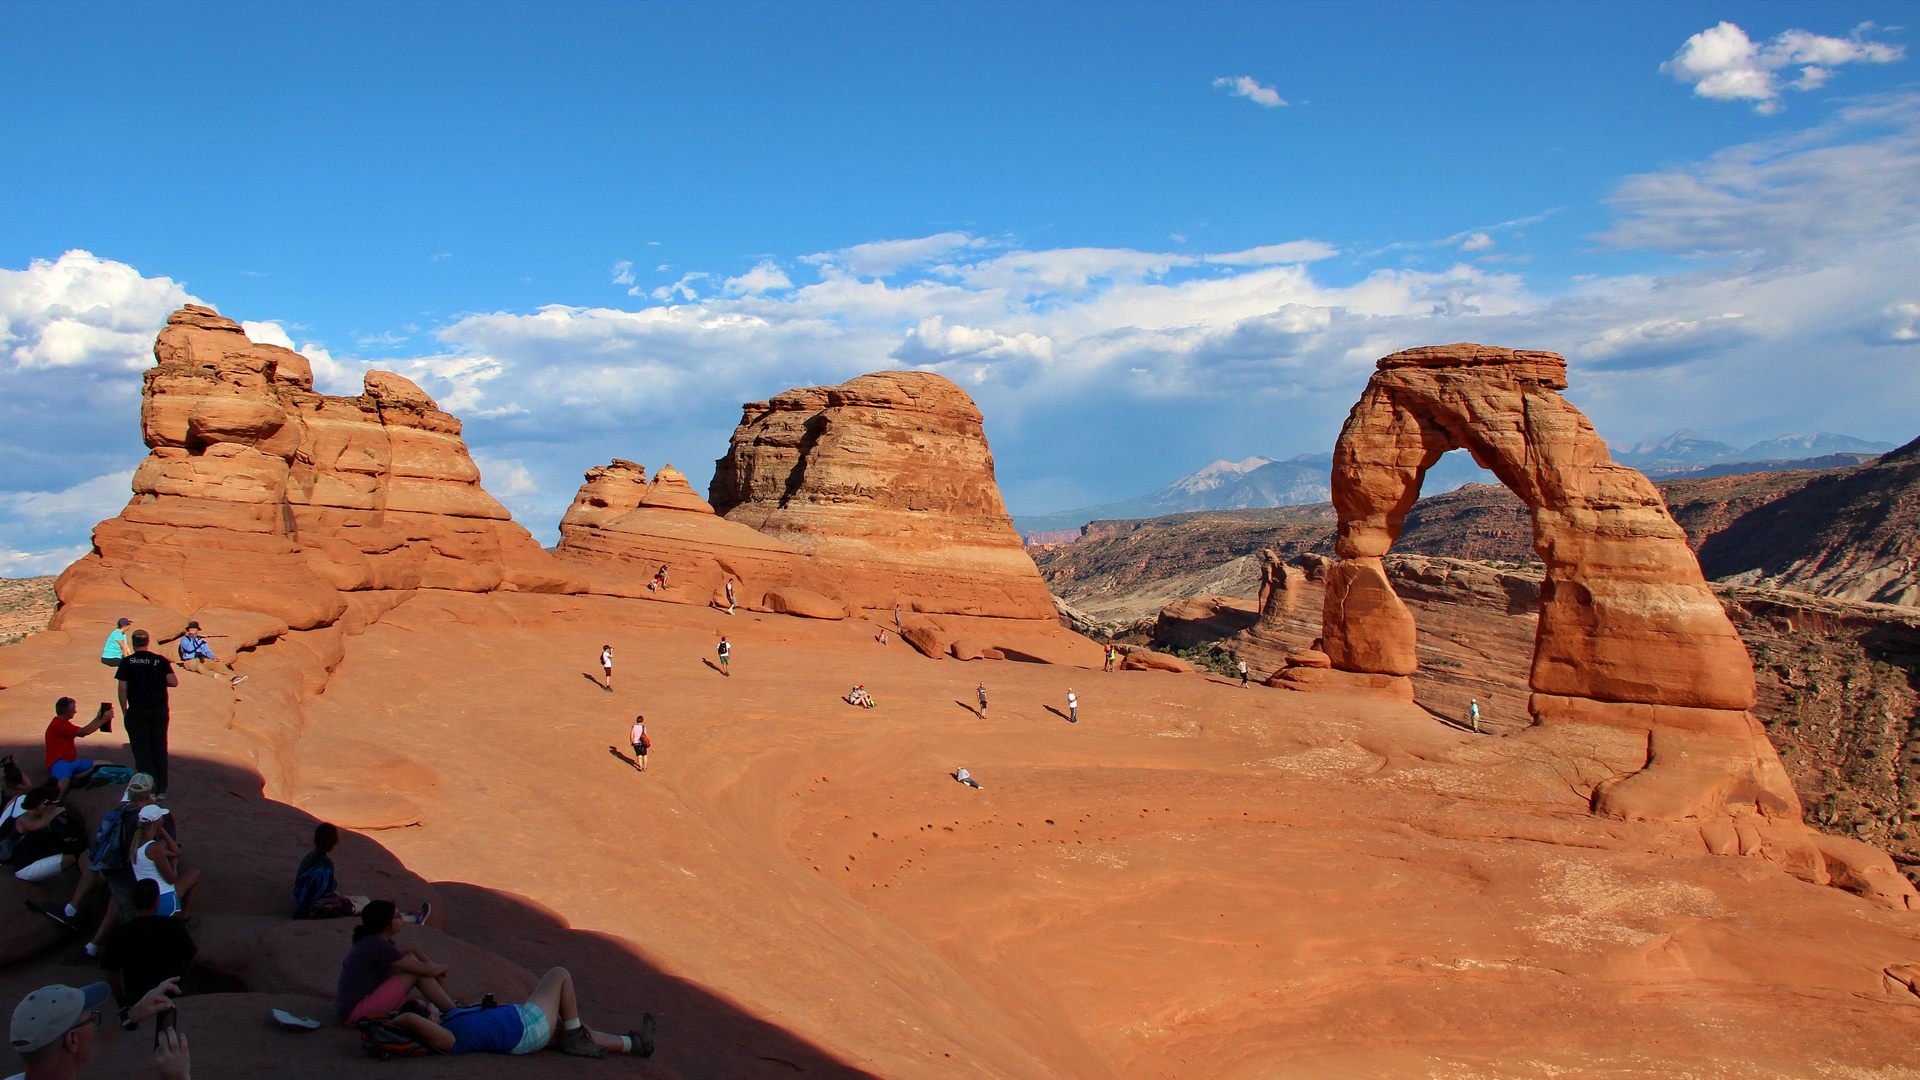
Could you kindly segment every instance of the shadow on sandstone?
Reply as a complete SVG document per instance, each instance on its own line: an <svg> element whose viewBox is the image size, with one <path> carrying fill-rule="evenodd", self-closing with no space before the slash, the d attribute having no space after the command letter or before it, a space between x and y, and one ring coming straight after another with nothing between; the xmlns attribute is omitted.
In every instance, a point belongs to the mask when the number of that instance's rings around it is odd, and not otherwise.
<svg viewBox="0 0 1920 1080"><path fill-rule="evenodd" d="M182 1003L180 1027L190 1035L197 1074L220 1076L269 1071L288 1078L357 1075L374 1064L359 1052L357 1034L331 1024L333 987L357 919L295 920L290 917L292 872L310 845L316 817L262 796L257 775L223 763L175 755L169 807L177 818L183 865L206 874L195 912L205 920L193 935L209 972L197 985L247 990L193 995ZM623 1059L612 1067L640 1066L645 1075L696 1078L782 1076L867 1077L804 1039L745 1012L694 982L662 972L631 943L610 935L571 929L564 917L529 898L472 883L424 881L370 835L344 830L333 856L344 892L391 899L407 910L432 900L435 912L427 925L404 928L399 940L450 966L449 991L462 1000L490 992L505 1000L521 1000L543 970L559 964L573 972L586 1022L604 1031L626 1032L649 1010L658 1018L660 1049L651 1060ZM25 909L24 900L61 905L72 895L75 873L34 886L0 873L0 1003L7 1007L38 986L61 982L76 986L102 978L97 968L69 965L81 939ZM589 1075L610 1064L544 1054L533 1060L482 1055L398 1060L381 1067L410 1077ZM94 1076L148 1076L151 1031L122 1034L110 1022L102 1027ZM71 793L69 800L92 830L121 795L118 786ZM275 1007L324 1022L319 1032L295 1032L276 1027L267 1014ZM0 744L0 751L37 763L40 745Z"/></svg>

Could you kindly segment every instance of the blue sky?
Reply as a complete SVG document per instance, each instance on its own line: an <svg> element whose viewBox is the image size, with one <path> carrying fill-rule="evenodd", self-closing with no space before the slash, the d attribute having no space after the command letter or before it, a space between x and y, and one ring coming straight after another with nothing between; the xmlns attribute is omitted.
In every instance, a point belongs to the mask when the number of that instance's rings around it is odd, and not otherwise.
<svg viewBox="0 0 1920 1080"><path fill-rule="evenodd" d="M352 393L368 365L406 372L462 416L489 485L545 540L586 468L615 456L676 465L702 484L746 400L890 366L925 366L955 378L981 401L1010 507L1038 513L1144 492L1215 459L1327 450L1376 357L1403 346L1463 339L1565 351L1574 366L1570 395L1615 442L1653 438L1685 425L1732 443L1819 429L1903 443L1920 432L1920 92L1909 50L1911 4L454 5L54 5L0 4L0 54L9 66L0 215L0 574L57 569L120 502L138 457L138 373L164 314L190 296L314 357L326 390Z"/></svg>

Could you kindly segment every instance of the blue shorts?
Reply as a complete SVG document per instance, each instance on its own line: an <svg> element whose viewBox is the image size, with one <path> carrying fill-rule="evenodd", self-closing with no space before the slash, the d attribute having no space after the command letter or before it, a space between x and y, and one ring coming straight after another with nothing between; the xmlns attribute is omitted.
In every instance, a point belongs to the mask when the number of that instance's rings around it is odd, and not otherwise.
<svg viewBox="0 0 1920 1080"><path fill-rule="evenodd" d="M57 761L50 767L50 777L55 780L70 779L77 774L84 773L93 768L95 763L92 759L84 760Z"/></svg>
<svg viewBox="0 0 1920 1080"><path fill-rule="evenodd" d="M179 911L177 891L168 890L159 896L156 915L163 916L171 916Z"/></svg>

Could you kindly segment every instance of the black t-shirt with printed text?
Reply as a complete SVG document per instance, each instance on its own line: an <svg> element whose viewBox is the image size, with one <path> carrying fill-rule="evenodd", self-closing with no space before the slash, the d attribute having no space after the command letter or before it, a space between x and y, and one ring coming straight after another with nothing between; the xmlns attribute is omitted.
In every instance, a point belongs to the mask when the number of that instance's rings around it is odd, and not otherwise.
<svg viewBox="0 0 1920 1080"><path fill-rule="evenodd" d="M114 929L105 940L101 956L101 968L122 971L122 1003L135 1002L165 979L183 975L187 964L198 952L184 921L168 916L149 915L137 917Z"/></svg>
<svg viewBox="0 0 1920 1080"><path fill-rule="evenodd" d="M167 677L172 673L173 664L162 655L143 650L123 658L118 665L116 679L127 684L127 703L130 711L152 711L165 712L168 708L168 694Z"/></svg>

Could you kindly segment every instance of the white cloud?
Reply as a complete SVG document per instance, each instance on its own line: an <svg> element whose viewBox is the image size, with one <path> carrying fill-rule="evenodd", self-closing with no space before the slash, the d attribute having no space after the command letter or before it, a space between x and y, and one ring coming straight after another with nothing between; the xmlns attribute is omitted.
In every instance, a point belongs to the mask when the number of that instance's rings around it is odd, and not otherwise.
<svg viewBox="0 0 1920 1080"><path fill-rule="evenodd" d="M632 262L628 260L619 260L613 266L611 276L611 283L617 285L632 285L636 280L632 272Z"/></svg>
<svg viewBox="0 0 1920 1080"><path fill-rule="evenodd" d="M134 268L75 249L52 261L36 259L23 271L0 270L0 347L15 368L72 368L137 370L150 364L153 337L170 313L184 303L199 302L170 278L143 278Z"/></svg>
<svg viewBox="0 0 1920 1080"><path fill-rule="evenodd" d="M723 286L724 295L732 296L759 295L770 291L792 289L792 283L785 273L771 261L763 261L745 274L726 279Z"/></svg>
<svg viewBox="0 0 1920 1080"><path fill-rule="evenodd" d="M1491 249L1496 246L1496 242L1487 232L1472 232L1459 246L1461 251L1479 251Z"/></svg>
<svg viewBox="0 0 1920 1080"><path fill-rule="evenodd" d="M1847 39L1824 36L1801 30L1787 30L1763 45L1753 42L1739 26L1723 20L1716 26L1690 36L1673 58L1659 68L1680 82L1693 84L1695 95L1719 101L1755 100L1755 111L1764 115L1778 112L1783 107L1778 100L1783 87L1804 91L1820 88L1833 76L1832 67L1848 63L1891 63L1904 58L1904 47L1865 39L1874 26L1863 22ZM1799 67L1799 77L1787 83L1782 80L1783 69Z"/></svg>
<svg viewBox="0 0 1920 1080"><path fill-rule="evenodd" d="M1275 88L1264 86L1248 76L1216 78L1212 84L1217 88L1228 88L1233 95L1247 98L1265 107L1275 107L1287 105L1286 101L1282 99Z"/></svg>
<svg viewBox="0 0 1920 1080"><path fill-rule="evenodd" d="M1882 311L1885 321L1878 336L1881 341L1891 344L1911 344L1920 343L1920 302L1905 301L1887 305Z"/></svg>
<svg viewBox="0 0 1920 1080"><path fill-rule="evenodd" d="M1338 248L1317 240L1300 240L1279 244L1262 246L1231 253L1206 255L1203 260L1208 263L1234 265L1264 265L1313 262L1337 256L1341 252Z"/></svg>
<svg viewBox="0 0 1920 1080"><path fill-rule="evenodd" d="M0 577L16 578L59 575L67 566L90 551L90 545L75 546L32 553L0 548Z"/></svg>
<svg viewBox="0 0 1920 1080"><path fill-rule="evenodd" d="M921 266L960 251L989 246L986 240L961 232L950 231L919 238L873 242L856 245L834 252L805 256L802 261L823 265L837 266L858 277L885 277L910 267Z"/></svg>

